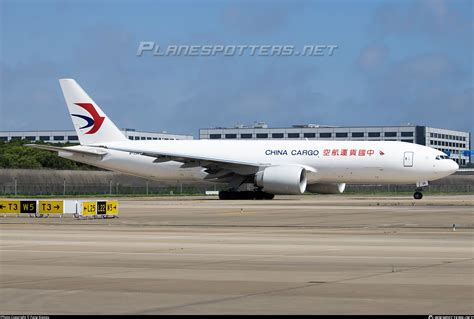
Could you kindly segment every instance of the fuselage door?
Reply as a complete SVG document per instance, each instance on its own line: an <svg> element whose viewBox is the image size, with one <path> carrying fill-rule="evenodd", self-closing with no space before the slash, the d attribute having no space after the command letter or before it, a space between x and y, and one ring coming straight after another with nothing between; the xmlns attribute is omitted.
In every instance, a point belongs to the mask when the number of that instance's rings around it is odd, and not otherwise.
<svg viewBox="0 0 474 319"><path fill-rule="evenodd" d="M404 162L404 167L413 167L413 157L414 153L412 152L406 152L404 153L404 157L403 164Z"/></svg>

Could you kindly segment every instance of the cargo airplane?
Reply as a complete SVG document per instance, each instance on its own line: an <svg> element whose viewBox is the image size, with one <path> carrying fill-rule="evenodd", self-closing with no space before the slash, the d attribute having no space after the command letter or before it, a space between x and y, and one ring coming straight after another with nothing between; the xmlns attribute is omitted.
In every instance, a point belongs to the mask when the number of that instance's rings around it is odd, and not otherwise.
<svg viewBox="0 0 474 319"><path fill-rule="evenodd" d="M66 147L58 147L34 144L30 146L57 152L59 156L79 162L114 171L160 181L206 181L224 184L226 190L219 193L220 199L272 199L275 194L302 194L306 192L326 194L335 194L344 192L346 183L360 184L367 183L414 184L414 199L422 199L422 188L430 181L445 177L453 173L458 169L458 165L445 154L433 148L411 143L392 141L336 141L304 140L128 140L101 109L73 79L61 79L60 84L76 131L81 145Z"/></svg>

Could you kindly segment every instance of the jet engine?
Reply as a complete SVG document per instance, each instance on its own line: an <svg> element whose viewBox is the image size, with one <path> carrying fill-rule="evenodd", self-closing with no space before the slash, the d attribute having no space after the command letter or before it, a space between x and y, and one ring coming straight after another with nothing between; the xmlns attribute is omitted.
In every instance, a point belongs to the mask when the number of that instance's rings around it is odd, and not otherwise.
<svg viewBox="0 0 474 319"><path fill-rule="evenodd" d="M304 168L297 166L291 166L273 166L267 167L263 170L256 173L254 182L256 186L263 187L263 191L273 194L302 194L305 192L307 183L306 171Z"/></svg>
<svg viewBox="0 0 474 319"><path fill-rule="evenodd" d="M308 192L322 194L340 194L344 192L346 184L344 183L316 183L318 184L313 184L307 185L306 189Z"/></svg>

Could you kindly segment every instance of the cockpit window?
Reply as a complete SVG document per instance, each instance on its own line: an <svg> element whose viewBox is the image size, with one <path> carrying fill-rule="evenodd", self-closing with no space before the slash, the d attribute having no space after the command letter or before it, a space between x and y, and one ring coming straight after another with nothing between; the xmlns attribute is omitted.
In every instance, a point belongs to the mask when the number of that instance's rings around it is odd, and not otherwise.
<svg viewBox="0 0 474 319"><path fill-rule="evenodd" d="M436 155L436 160L449 159L449 156L445 155L438 155L437 157Z"/></svg>

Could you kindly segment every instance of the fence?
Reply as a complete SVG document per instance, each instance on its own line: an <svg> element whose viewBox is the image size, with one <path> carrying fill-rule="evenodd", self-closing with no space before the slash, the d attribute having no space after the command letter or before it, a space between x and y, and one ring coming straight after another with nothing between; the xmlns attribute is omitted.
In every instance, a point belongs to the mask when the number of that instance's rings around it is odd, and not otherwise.
<svg viewBox="0 0 474 319"><path fill-rule="evenodd" d="M347 185L345 192L348 193L372 193L383 192L394 193L413 192L415 188L415 185L395 185L387 184L385 185ZM423 190L432 193L470 193L474 192L474 185L468 184L430 184Z"/></svg>
<svg viewBox="0 0 474 319"><path fill-rule="evenodd" d="M189 183L176 181L166 182L159 182L113 172L101 171L72 171L38 170L0 169L0 195L132 195L179 194L203 194L207 191L221 190L225 185L214 183ZM427 188L428 192L459 193L474 193L474 175L452 175L444 179L432 182ZM347 185L346 193L363 193L386 192L394 193L401 192L413 192L415 185Z"/></svg>
<svg viewBox="0 0 474 319"><path fill-rule="evenodd" d="M203 194L207 191L212 190L220 190L220 187L209 185L188 185L184 183L180 183L176 186L166 185L159 186L155 185L151 186L145 183L142 185L123 185L117 182L101 183L76 183L63 181L63 183L37 183L23 182L16 180L13 182L0 184L0 194L5 195L90 195L94 194L113 195L141 194L142 195L165 194Z"/></svg>
<svg viewBox="0 0 474 319"><path fill-rule="evenodd" d="M141 178L113 172L101 171L73 171L6 169L0 169L0 195L110 195L126 195L138 194L142 195L165 194L203 194L208 190L220 190L222 186L218 184L210 183L196 183L175 181L161 182L148 180Z"/></svg>

